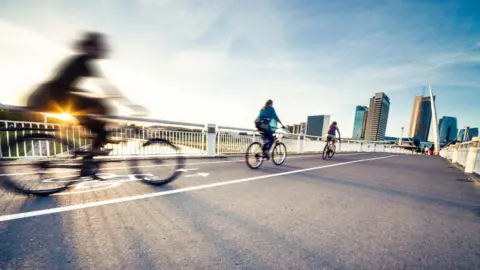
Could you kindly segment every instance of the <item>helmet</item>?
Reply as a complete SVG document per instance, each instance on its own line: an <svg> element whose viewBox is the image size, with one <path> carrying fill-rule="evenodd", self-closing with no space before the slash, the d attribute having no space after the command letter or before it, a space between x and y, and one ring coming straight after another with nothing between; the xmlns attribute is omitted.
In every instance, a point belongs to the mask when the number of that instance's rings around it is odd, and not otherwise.
<svg viewBox="0 0 480 270"><path fill-rule="evenodd" d="M337 122L335 120L332 124L336 126L337 124Z"/></svg>

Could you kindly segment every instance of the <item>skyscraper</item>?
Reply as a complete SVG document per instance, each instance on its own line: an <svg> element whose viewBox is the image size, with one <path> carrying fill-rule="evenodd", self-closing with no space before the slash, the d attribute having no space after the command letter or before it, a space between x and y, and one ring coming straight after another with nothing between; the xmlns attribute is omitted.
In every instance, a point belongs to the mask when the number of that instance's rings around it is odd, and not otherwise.
<svg viewBox="0 0 480 270"><path fill-rule="evenodd" d="M464 141L465 137L465 129L460 129L457 136L457 141L462 142Z"/></svg>
<svg viewBox="0 0 480 270"><path fill-rule="evenodd" d="M445 116L439 120L439 131L440 141L442 142L449 143L455 140L456 140L456 136L458 131L457 124L457 120L455 117Z"/></svg>
<svg viewBox="0 0 480 270"><path fill-rule="evenodd" d="M375 94L370 100L369 113L368 111L365 133L365 140L376 141L383 140L385 136L388 119L390 103L389 97L385 93L381 92Z"/></svg>
<svg viewBox="0 0 480 270"><path fill-rule="evenodd" d="M473 128L467 127L464 129L460 129L459 134L458 132L457 140L461 142L467 142L471 141L474 137L478 137L479 133L479 129L477 128Z"/></svg>
<svg viewBox="0 0 480 270"><path fill-rule="evenodd" d="M432 116L431 102L431 98L428 96L415 96L414 103L411 120L409 136L411 138L417 138L422 141L427 141L428 139L430 128ZM434 97L433 97L435 102L435 95Z"/></svg>
<svg viewBox="0 0 480 270"><path fill-rule="evenodd" d="M474 138L479 136L479 129L477 128L470 128L469 132L470 138L471 141Z"/></svg>
<svg viewBox="0 0 480 270"><path fill-rule="evenodd" d="M365 130L367 117L368 115L368 107L364 106L357 106L355 112L354 125L352 138L357 139L364 139L365 135Z"/></svg>
<svg viewBox="0 0 480 270"><path fill-rule="evenodd" d="M329 126L330 116L328 115L317 115L315 116L308 116L306 126L306 134L312 136L320 136L320 137L325 133L327 132L328 124Z"/></svg>

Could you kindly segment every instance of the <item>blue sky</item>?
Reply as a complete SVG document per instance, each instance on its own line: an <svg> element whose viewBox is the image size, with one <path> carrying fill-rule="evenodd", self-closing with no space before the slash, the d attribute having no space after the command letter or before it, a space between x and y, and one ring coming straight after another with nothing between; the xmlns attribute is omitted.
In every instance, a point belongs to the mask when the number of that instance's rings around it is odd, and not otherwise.
<svg viewBox="0 0 480 270"><path fill-rule="evenodd" d="M425 85L431 83L437 98L438 116L458 116L459 125L480 126L480 1L404 1L398 0L376 1L235 1L227 0L197 1L175 0L91 0L81 1L45 0L0 0L0 98L3 103L19 103L20 97L49 74L60 60L70 53L69 46L82 30L96 30L108 34L113 51L111 61L101 64L109 78L134 100L150 108L155 118L191 122L210 122L232 126L251 127L260 107L268 98L272 98L280 118L286 123L298 123L306 120L307 115L329 113L338 122L345 136L352 136L355 105L368 105L369 98L376 92L385 92L391 99L391 108L386 135L398 136L402 125L408 132L414 95L421 94Z"/></svg>

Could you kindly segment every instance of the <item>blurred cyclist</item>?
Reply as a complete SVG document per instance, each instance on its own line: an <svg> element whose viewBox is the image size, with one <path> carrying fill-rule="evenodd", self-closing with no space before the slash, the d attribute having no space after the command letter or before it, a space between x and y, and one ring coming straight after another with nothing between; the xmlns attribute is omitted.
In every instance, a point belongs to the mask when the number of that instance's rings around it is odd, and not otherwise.
<svg viewBox="0 0 480 270"><path fill-rule="evenodd" d="M341 141L341 137L339 129L335 120L330 126L327 134L327 143L331 141L333 141L334 146L337 139L336 138L336 132L338 132L339 141L340 139Z"/></svg>
<svg viewBox="0 0 480 270"><path fill-rule="evenodd" d="M49 81L43 84L30 95L27 102L27 106L35 110L57 113L66 109L70 112L77 118L81 125L85 126L97 134L92 144L92 149L94 153L104 154L99 150L106 142L107 137L106 126L106 122L86 116L86 114L108 115L112 113L113 109L102 99L83 96L77 93L88 92L76 87L77 83L83 78L93 77L98 79L99 85L109 98L120 98L127 103L123 103L133 109L143 109L139 106L135 106L124 97L114 86L109 83L93 65L93 61L99 59L106 58L107 48L104 35L100 33L90 32L85 34L83 38L75 44L75 48L78 53L66 60L60 68L57 75Z"/></svg>
<svg viewBox="0 0 480 270"><path fill-rule="evenodd" d="M269 153L270 149L273 144L274 140L273 134L275 133L277 126L277 122L281 124L283 128L284 127L282 123L278 117L273 106L273 100L268 100L265 105L260 111L259 115L255 121L256 129L263 133L263 137L264 143L262 148L265 158L269 160Z"/></svg>

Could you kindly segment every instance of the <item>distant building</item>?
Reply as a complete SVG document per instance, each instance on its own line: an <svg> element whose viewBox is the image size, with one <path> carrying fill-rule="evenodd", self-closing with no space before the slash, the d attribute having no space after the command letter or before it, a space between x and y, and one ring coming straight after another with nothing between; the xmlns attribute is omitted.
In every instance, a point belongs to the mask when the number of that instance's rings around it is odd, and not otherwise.
<svg viewBox="0 0 480 270"><path fill-rule="evenodd" d="M479 128L470 128L469 132L470 138L471 141L474 138L479 136Z"/></svg>
<svg viewBox="0 0 480 270"><path fill-rule="evenodd" d="M308 116L306 126L306 135L313 136L317 136L322 137L325 132L326 134L328 126L329 125L330 117L329 115L317 115L315 116Z"/></svg>
<svg viewBox="0 0 480 270"><path fill-rule="evenodd" d="M301 133L300 132L300 125L298 124L293 124L292 127L292 133L297 134Z"/></svg>
<svg viewBox="0 0 480 270"><path fill-rule="evenodd" d="M418 137L422 141L428 141L429 134L432 116L431 101L432 103L430 96L415 96L411 119L410 130L409 137ZM433 98L434 100L435 102L435 95Z"/></svg>
<svg viewBox="0 0 480 270"><path fill-rule="evenodd" d="M465 137L465 129L460 129L457 135L457 141L462 142L464 141Z"/></svg>
<svg viewBox="0 0 480 270"><path fill-rule="evenodd" d="M307 123L304 122L300 123L299 132L301 134L305 134L306 132L306 124Z"/></svg>
<svg viewBox="0 0 480 270"><path fill-rule="evenodd" d="M376 141L383 140L385 136L388 119L390 104L390 99L385 93L381 92L375 94L370 100L369 112L368 112L366 125L365 132L365 140Z"/></svg>
<svg viewBox="0 0 480 270"><path fill-rule="evenodd" d="M465 129L461 129L457 137L457 140L461 142L468 142L472 140L473 138L478 137L479 133L479 129L478 128L474 128L466 127Z"/></svg>
<svg viewBox="0 0 480 270"><path fill-rule="evenodd" d="M449 143L456 140L458 131L457 124L457 120L455 117L445 116L439 120L439 130L440 142L445 143Z"/></svg>
<svg viewBox="0 0 480 270"><path fill-rule="evenodd" d="M354 123L352 139L364 139L365 137L365 131L368 113L368 107L364 106L357 106L355 112Z"/></svg>

